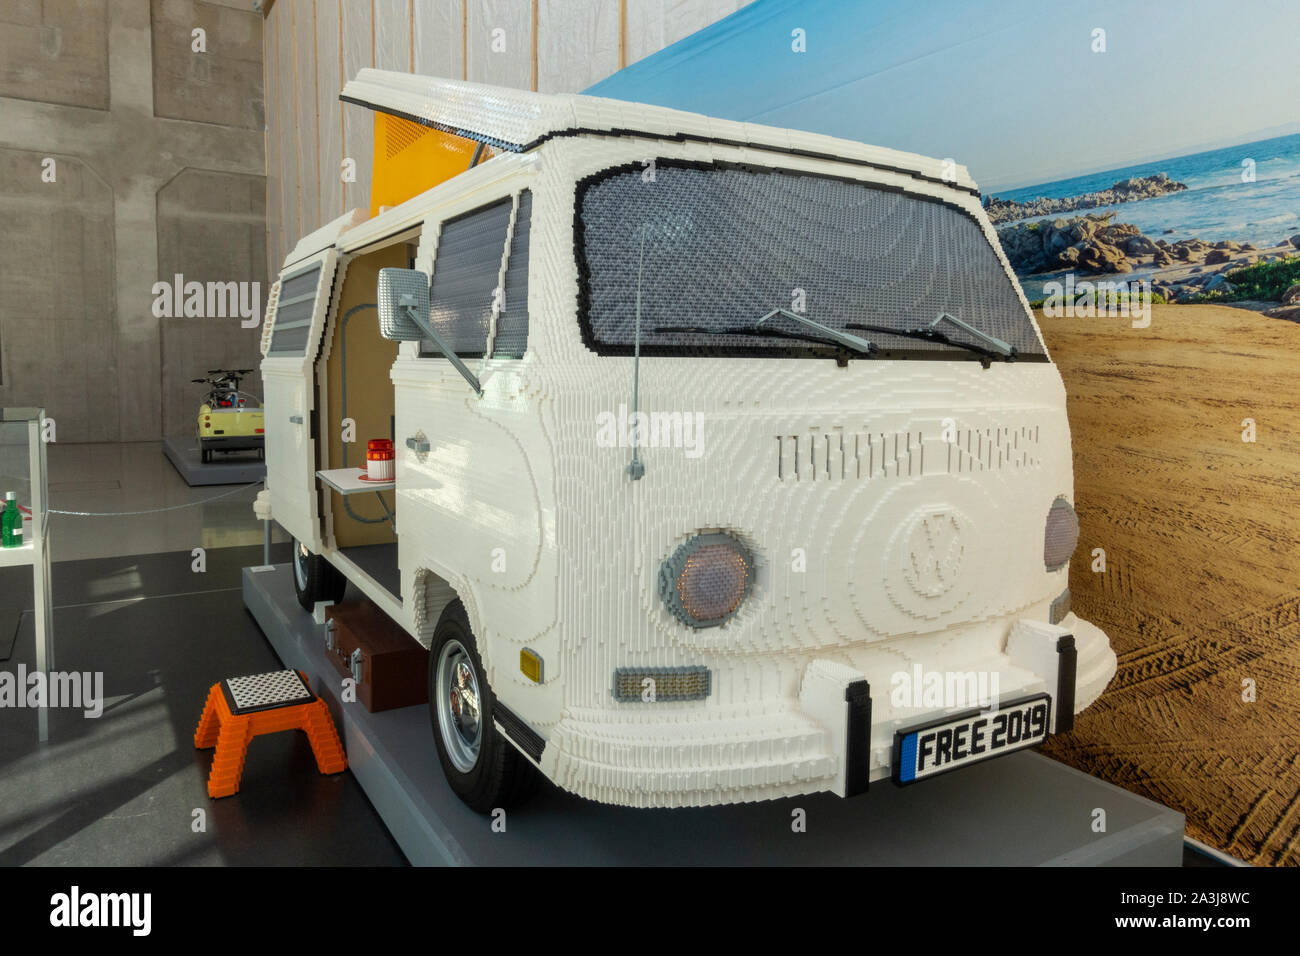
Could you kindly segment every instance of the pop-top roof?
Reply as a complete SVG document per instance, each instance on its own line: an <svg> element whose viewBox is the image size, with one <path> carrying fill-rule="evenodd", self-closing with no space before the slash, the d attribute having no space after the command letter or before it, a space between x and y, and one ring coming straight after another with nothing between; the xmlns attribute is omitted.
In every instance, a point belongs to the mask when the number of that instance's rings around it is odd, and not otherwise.
<svg viewBox="0 0 1300 956"><path fill-rule="evenodd" d="M714 118L668 108L576 94L546 94L468 82L366 68L344 86L340 99L505 150L518 152L530 150L550 138L586 134L637 135L655 138L692 139L831 158L893 171L979 194L965 167L936 159L818 134Z"/></svg>

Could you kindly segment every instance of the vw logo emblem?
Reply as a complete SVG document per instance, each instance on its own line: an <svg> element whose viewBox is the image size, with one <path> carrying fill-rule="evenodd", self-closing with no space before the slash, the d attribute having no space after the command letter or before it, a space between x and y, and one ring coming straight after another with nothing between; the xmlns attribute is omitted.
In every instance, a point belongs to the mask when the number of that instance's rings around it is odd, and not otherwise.
<svg viewBox="0 0 1300 956"><path fill-rule="evenodd" d="M914 593L925 598L939 598L949 592L956 583L961 572L964 554L962 523L957 512L946 509L924 511L917 515L905 540L904 576Z"/></svg>

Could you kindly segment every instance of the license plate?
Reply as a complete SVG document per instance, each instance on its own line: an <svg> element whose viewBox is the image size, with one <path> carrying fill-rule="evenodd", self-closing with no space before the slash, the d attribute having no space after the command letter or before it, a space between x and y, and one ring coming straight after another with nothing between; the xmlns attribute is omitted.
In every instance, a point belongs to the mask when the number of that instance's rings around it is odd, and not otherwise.
<svg viewBox="0 0 1300 956"><path fill-rule="evenodd" d="M927 725L898 731L895 736L893 763L893 780L903 785L1042 743L1049 734L1052 698L1047 694L1039 694L1008 702L993 711L977 710L943 718Z"/></svg>

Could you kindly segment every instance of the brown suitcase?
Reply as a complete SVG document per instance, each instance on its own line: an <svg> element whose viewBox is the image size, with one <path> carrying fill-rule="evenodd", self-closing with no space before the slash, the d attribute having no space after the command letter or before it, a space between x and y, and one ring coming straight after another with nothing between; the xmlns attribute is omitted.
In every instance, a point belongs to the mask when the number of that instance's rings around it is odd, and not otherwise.
<svg viewBox="0 0 1300 956"><path fill-rule="evenodd" d="M374 712L427 703L428 651L370 601L363 601L326 607L326 653L341 675L355 679L357 696L369 712Z"/></svg>

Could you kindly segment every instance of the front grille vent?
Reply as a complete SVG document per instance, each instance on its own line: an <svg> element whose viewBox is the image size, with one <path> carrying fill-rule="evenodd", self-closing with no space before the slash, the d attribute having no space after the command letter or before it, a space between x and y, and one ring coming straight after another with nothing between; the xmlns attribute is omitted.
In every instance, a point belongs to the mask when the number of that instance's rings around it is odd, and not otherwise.
<svg viewBox="0 0 1300 956"><path fill-rule="evenodd" d="M1040 428L1036 426L956 429L946 435L941 431L857 432L836 428L776 437L776 477L781 482L823 482L920 476L926 473L926 460L929 455L931 472L955 474L1012 469L1034 469L1040 466L1039 448Z"/></svg>

